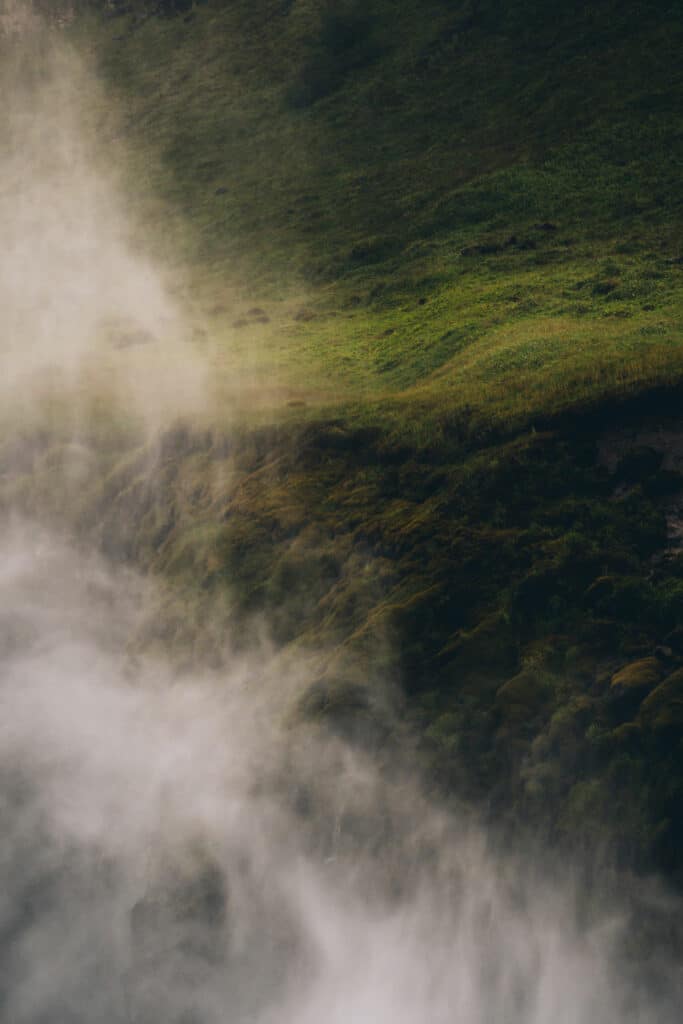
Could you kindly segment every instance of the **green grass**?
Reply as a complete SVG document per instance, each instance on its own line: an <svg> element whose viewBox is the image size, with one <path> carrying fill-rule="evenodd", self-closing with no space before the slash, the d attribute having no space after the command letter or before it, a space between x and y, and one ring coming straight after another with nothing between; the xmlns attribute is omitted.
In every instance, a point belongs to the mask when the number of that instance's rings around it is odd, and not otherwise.
<svg viewBox="0 0 683 1024"><path fill-rule="evenodd" d="M681 556L667 547L665 508L683 484L653 451L638 452L638 432L665 422L680 433L683 359L681 4L502 2L341 3L207 0L182 17L84 16L69 31L96 63L118 110L97 106L106 155L117 158L141 244L164 265L211 371L214 404L199 426L178 428L139 451L115 417L94 413L92 431L100 459L67 510L79 532L173 584L168 600L150 628L154 642L217 661L225 634L249 636L249 623L267 621L286 656L313 658L319 678L307 705L316 715L386 678L400 681L433 786L482 802L496 822L533 824L551 841L591 847L606 840L627 863L683 879L679 686L683 600ZM63 413L55 394L44 414L54 444L38 437L16 466L10 441L0 451L0 497L28 508L64 506L54 475L62 457L53 427ZM624 667L656 656L666 677L652 693L621 691L611 678ZM616 470L608 473L597 452L608 427L637 438Z"/></svg>
<svg viewBox="0 0 683 1024"><path fill-rule="evenodd" d="M115 18L95 28L93 45L105 79L120 101L120 126L129 147L128 188L161 253L191 274L185 291L190 315L208 335L216 367L270 393L274 410L294 401L325 404L405 393L438 403L489 406L491 416L520 418L519 377L527 378L531 417L579 399L681 375L680 309L683 293L680 169L682 156L680 48L683 34L677 6L604 3L593 9L569 5L551 16L541 3L454 5L429 0L402 7L376 0L368 5L341 4L332 20L323 4L203 3L188 18ZM265 308L269 324L249 323L248 309ZM505 387L516 392L508 412Z"/></svg>

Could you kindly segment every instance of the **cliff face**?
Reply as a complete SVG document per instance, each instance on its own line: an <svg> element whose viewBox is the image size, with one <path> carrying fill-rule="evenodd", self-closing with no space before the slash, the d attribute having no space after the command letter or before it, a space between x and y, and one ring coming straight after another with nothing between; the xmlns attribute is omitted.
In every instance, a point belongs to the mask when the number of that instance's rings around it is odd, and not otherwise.
<svg viewBox="0 0 683 1024"><path fill-rule="evenodd" d="M431 785L446 796L458 795L483 808L497 829L539 833L548 841L593 857L597 850L628 865L681 877L681 839L677 811L682 788L680 698L683 579L678 531L682 477L676 453L682 426L658 396L659 412L637 403L612 411L606 423L598 414L470 450L448 443L426 453L339 419L310 425L230 431L175 429L147 447L109 452L84 469L77 498L54 484L75 458L71 447L37 442L3 453L4 498L16 511L64 521L114 559L138 566L169 586L166 598L146 621L138 639L141 651L157 650L210 666L220 665L225 638L267 634L284 659L305 661L310 683L298 710L380 753L406 741L400 729L409 723ZM398 720L395 694L387 706L387 685L399 682L402 695Z"/></svg>
<svg viewBox="0 0 683 1024"><path fill-rule="evenodd" d="M305 651L315 680L300 710L364 742L391 743L383 683L396 680L434 786L467 796L500 824L538 829L554 843L615 849L624 862L681 876L683 845L677 809L683 790L679 680L683 591L680 549L682 310L680 163L681 25L675 5L566 5L558 12L541 3L388 4L245 3L197 3L175 18L161 5L84 12L65 33L97 66L108 93L88 110L97 156L119 164L133 223L125 229L127 252L155 254L182 325L178 330L209 371L209 411L153 440L136 436L126 416L92 400L79 423L78 489L69 489L75 416L58 395L18 439L8 429L2 453L4 506L63 520L117 559L132 561L171 583L172 595L140 644L176 645L198 659L217 660L225 631L265 622L282 652ZM161 379L143 301L126 308L135 323L92 320L109 367L137 358L130 384ZM130 303L141 275L116 269ZM168 307L152 325L162 341Z"/></svg>

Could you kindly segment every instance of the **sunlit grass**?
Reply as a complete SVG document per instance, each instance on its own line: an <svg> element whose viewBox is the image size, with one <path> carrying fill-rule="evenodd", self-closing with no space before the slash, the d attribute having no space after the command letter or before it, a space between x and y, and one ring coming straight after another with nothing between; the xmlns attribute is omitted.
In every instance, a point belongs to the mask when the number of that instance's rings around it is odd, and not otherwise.
<svg viewBox="0 0 683 1024"><path fill-rule="evenodd" d="M683 303L681 200L677 185L681 140L673 113L682 78L672 71L680 27L662 14L644 18L637 38L621 10L571 15L563 31L533 3L523 20L517 8L504 13L509 39L482 18L481 24L435 2L401 10L377 0L371 48L363 41L351 73L337 63L334 82L315 77L320 46L314 4L263 20L250 4L205 3L189 18L120 18L74 26L99 60L109 97L117 97L116 144L139 244L152 249L176 284L193 343L209 366L219 419L229 408L248 418L328 416L332 408L375 420L399 407L405 421L420 420L422 432L459 407L493 422L520 423L588 399L673 381L683 370L679 322ZM580 58L593 34L609 29L616 41L598 70ZM532 25L539 49L522 62L512 41Z"/></svg>

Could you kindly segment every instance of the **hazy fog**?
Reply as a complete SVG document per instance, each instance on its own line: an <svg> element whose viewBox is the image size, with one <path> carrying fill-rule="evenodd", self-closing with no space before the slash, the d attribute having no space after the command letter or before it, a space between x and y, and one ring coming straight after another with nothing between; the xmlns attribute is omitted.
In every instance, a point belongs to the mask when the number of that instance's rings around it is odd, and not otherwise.
<svg viewBox="0 0 683 1024"><path fill-rule="evenodd" d="M209 677L179 676L172 666L125 653L139 616L144 613L146 585L23 525L6 535L0 558L2 845L1 935L2 1019L15 1023L46 1021L348 1022L462 1022L466 1024L674 1020L674 978L663 966L657 989L649 990L617 957L622 928L634 926L613 910L580 923L573 887L550 887L539 871L513 855L503 861L489 853L480 831L430 807L400 770L390 782L362 755L329 738L282 724L287 681L274 677L266 650L228 660L228 668Z"/></svg>
<svg viewBox="0 0 683 1024"><path fill-rule="evenodd" d="M662 961L643 966L627 959L622 941L639 927L626 908L576 891L570 877L555 880L521 850L495 855L476 824L433 806L421 792L407 754L389 769L321 731L291 724L290 699L304 684L294 666L284 679L267 644L234 657L227 637L224 669L196 674L140 652L135 641L155 586L61 538L62 522L37 525L10 513L0 542L0 1019L8 1024L321 1024L667 1024L677 1018L678 969ZM0 399L13 415L36 409L56 390L68 395L74 435L94 395L114 390L119 405L156 427L203 404L201 363L185 344L183 322L154 266L133 243L124 199L93 131L106 104L92 75L62 40L25 16L27 5L0 3L2 102L0 106L0 350L3 368Z"/></svg>
<svg viewBox="0 0 683 1024"><path fill-rule="evenodd" d="M182 317L133 232L124 195L118 186L115 162L120 129L108 109L95 76L65 42L63 32L48 29L26 14L30 4L0 0L0 222L2 229L0 264L1 351L3 359L0 398L24 405L57 389L69 392L74 420L91 405L93 393L126 402L130 411L152 423L196 408L201 401L202 365L186 342Z"/></svg>

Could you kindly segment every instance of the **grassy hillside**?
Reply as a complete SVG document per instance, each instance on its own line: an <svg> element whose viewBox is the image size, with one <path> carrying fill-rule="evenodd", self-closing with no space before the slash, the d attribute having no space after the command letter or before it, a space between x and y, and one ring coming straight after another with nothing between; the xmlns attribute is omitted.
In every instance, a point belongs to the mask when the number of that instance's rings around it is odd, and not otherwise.
<svg viewBox="0 0 683 1024"><path fill-rule="evenodd" d="M278 644L313 658L316 679L303 708L376 743L386 740L373 681L398 678L435 786L466 793L499 822L531 824L555 841L616 850L624 861L682 878L683 694L683 499L683 222L681 211L683 18L680 3L436 2L320 3L315 0L206 2L170 12L83 16L69 29L97 62L118 103L131 201L172 274L229 409L241 392L246 423L228 435L217 412L214 429L171 431L154 450L108 451L73 514L108 550L173 580L176 596L164 613L161 643L197 644L195 655L212 656L227 625L267 613ZM20 454L6 446L13 501L60 503L52 484L61 449L40 443Z"/></svg>
<svg viewBox="0 0 683 1024"><path fill-rule="evenodd" d="M682 155L680 51L683 19L678 4L567 4L560 13L541 3L373 3L204 3L181 17L112 17L100 42L105 76L123 101L125 138L137 148L131 178L161 236L159 248L198 268L192 291L196 316L219 344L218 360L242 366L312 402L330 397L382 399L376 415L392 412L404 428L466 404L486 420L518 421L608 392L668 379L680 370L679 330L683 276L679 171Z"/></svg>

